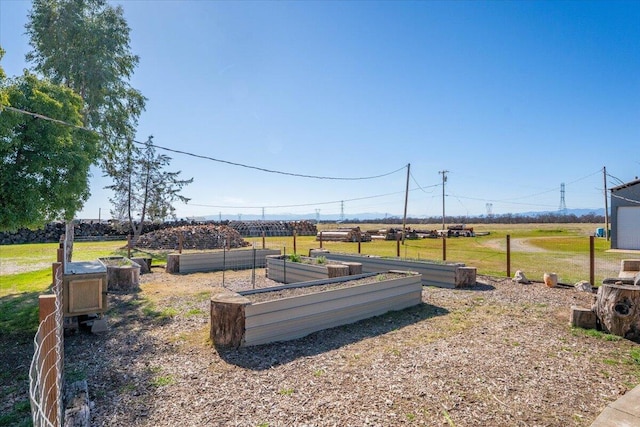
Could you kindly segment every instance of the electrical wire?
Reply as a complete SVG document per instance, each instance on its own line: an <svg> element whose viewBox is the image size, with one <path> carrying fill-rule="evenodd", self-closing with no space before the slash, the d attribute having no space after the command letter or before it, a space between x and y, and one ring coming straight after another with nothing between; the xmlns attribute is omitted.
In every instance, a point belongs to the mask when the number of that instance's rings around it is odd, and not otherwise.
<svg viewBox="0 0 640 427"><path fill-rule="evenodd" d="M385 177L396 173L406 168L408 166L403 166L395 170L385 173L372 176L358 177L342 177L326 176L303 174L276 170L219 159L209 156L202 155L180 150L173 149L155 144L148 144L148 142L143 142L132 140L136 144L145 146L150 145L155 148L170 152L230 165L233 166L256 170L268 173L311 179L352 181L363 180L370 180ZM76 125L46 116L9 106L0 105L0 110L5 109L63 125L91 132L100 135L99 133L86 127Z"/></svg>

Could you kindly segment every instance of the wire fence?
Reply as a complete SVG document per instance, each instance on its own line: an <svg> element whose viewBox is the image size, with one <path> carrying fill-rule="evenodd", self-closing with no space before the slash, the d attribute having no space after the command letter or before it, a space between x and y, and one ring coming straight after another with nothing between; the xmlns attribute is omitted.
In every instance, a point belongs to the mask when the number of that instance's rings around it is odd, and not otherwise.
<svg viewBox="0 0 640 427"><path fill-rule="evenodd" d="M586 236L573 239L569 242L561 238L556 239L552 237L538 239L515 234L510 236L508 243L506 236L495 237L491 236L425 239L400 241L394 240L367 242L347 242L325 241L321 243L314 238L289 236L259 237L246 237L252 248L263 249L274 249L287 254L308 255L309 250L321 247L332 252L388 257L410 260L463 263L468 266L477 268L478 274L501 277L513 277L517 270L523 271L528 279L542 282L545 273L556 273L559 283L568 284L575 284L583 280L595 285L601 284L604 279L618 276L623 259L640 257L639 253L608 250L609 242L603 239ZM228 258L224 269L239 272L234 276L240 280L259 280L267 274L260 264L248 270L240 264L236 265ZM592 238L594 242L594 248L590 247Z"/></svg>
<svg viewBox="0 0 640 427"><path fill-rule="evenodd" d="M29 373L29 396L34 427L58 427L63 425L62 397L63 383L63 326L62 285L62 269L60 264L54 264L53 273L53 294L40 296L39 300L40 308L40 323L34 339L34 355L31 362Z"/></svg>

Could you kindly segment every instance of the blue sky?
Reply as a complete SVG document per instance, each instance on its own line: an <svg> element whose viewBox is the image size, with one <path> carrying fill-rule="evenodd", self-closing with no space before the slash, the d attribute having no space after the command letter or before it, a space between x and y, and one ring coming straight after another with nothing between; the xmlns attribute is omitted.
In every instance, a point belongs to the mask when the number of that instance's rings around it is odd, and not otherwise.
<svg viewBox="0 0 640 427"><path fill-rule="evenodd" d="M566 208L604 208L602 168L625 183L640 174L640 2L519 1L507 2L287 2L121 1L131 30L131 49L141 60L131 84L148 98L147 109L141 116L137 139L142 141L151 134L158 145L229 161L293 173L338 177L377 176L412 164L408 213L416 218L442 214L442 170L447 170L446 213L454 215L486 215L488 202L495 214L559 209L561 183L565 183ZM229 216L284 213L340 214L342 200L346 217L361 212L403 215L406 168L379 179L355 181L319 180L272 174L172 153L172 168L195 180L184 192L192 202L175 206L179 217L210 215ZM29 47L24 31L29 1L0 1L0 43L7 52L1 64L9 76L21 74ZM92 182L92 196L78 218L108 217L108 182L96 168ZM621 183L610 177L608 186Z"/></svg>

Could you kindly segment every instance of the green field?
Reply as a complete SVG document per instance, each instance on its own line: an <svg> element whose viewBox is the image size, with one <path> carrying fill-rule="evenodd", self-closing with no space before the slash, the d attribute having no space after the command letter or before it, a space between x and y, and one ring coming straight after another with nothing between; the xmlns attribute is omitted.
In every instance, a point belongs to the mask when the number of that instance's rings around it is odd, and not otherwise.
<svg viewBox="0 0 640 427"><path fill-rule="evenodd" d="M529 279L540 280L545 272L556 272L562 283L572 284L580 280L589 280L589 237L599 224L482 224L473 226L476 232L489 234L469 238L463 237L446 239L446 262L462 262L477 268L480 275L507 276L506 238L510 235L511 251L510 263L511 276L518 270L523 270ZM15 329L32 331L35 327L35 304L39 293L46 292L51 284L51 264L56 258L57 243L0 246L0 314L0 334ZM418 239L403 242L376 240L359 244L351 242L323 242L323 248L335 252L358 253L358 245L362 254L395 257L399 254L401 258L443 262L443 239ZM606 239L595 239L595 284L600 283L604 278L617 275L621 259L639 257L639 254L608 251L610 244ZM74 246L74 261L94 260L102 256L126 255L125 241L76 242ZM314 236L287 237L266 237L264 246L292 253L308 254L309 250L320 247ZM441 229L441 224L409 224L412 229ZM167 251L155 251L153 255L155 263L164 263ZM390 227L382 224L360 225L362 230L376 230ZM258 247L262 247L262 238L246 238L249 243ZM321 224L319 230L333 229L335 225ZM353 225L341 224L345 229Z"/></svg>

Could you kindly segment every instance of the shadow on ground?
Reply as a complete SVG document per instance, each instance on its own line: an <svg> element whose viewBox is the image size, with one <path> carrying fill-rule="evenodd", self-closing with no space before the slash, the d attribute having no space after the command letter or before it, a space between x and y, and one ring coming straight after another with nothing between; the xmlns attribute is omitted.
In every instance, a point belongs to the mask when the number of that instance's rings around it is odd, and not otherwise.
<svg viewBox="0 0 640 427"><path fill-rule="evenodd" d="M219 356L228 363L245 368L255 370L264 370L302 358L308 357L340 348L344 346L370 338L383 335L392 331L435 317L446 315L450 312L444 308L424 303L403 310L391 312L354 323L316 332L305 337L290 341L247 347L242 347L237 349L217 348Z"/></svg>

